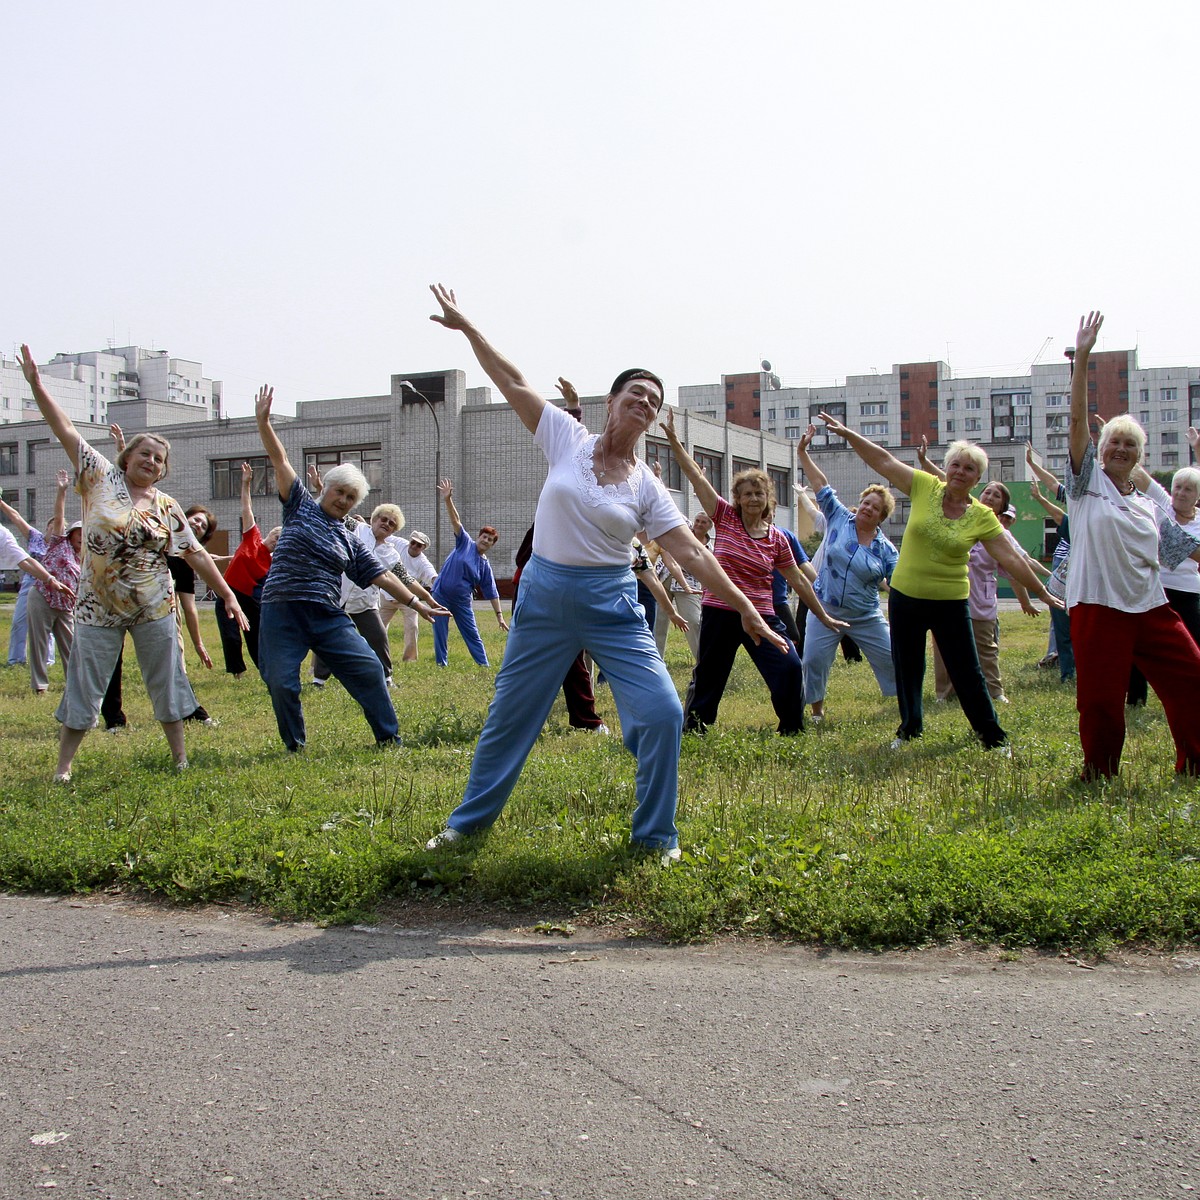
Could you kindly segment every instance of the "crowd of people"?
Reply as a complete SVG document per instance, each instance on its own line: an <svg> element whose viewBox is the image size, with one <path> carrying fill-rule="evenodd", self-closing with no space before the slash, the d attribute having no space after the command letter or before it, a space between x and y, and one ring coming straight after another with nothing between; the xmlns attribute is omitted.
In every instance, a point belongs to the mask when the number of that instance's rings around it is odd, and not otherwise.
<svg viewBox="0 0 1200 1200"><path fill-rule="evenodd" d="M242 464L240 541L231 555L216 559L204 548L218 528L215 515L201 504L185 509L161 488L170 464L170 443L149 430L126 440L116 426L113 460L88 443L47 390L27 346L19 361L43 417L74 470L58 472L53 518L38 532L0 498L0 506L26 545L0 527L0 565L28 575L14 613L34 695L46 695L55 651L65 670L55 780L69 783L77 749L102 715L108 728L121 725L121 667L127 634L176 769L186 769L185 721L214 722L197 700L186 669L183 636L209 668L195 597L197 574L213 593L226 672L241 679L248 656L264 682L286 751L305 748L302 665L311 653L314 685L336 678L361 708L378 747L399 745L388 625L403 613L403 662L417 660L419 620L432 622L435 663L447 667L451 617L475 664L490 666L475 618L475 596L489 602L507 642L462 799L428 847L433 850L488 828L500 815L562 686L573 727L608 733L595 708L592 669L612 690L623 742L637 763L631 843L670 862L680 855L675 817L682 735L712 728L740 646L763 678L781 736L825 720L832 665L843 641L866 656L883 697L896 697L899 719L892 751L923 735L927 649L932 635L937 700L956 699L982 747L1012 757L996 708L1009 702L999 671L997 583L1003 575L1027 614L1038 598L1052 614L1050 661L1076 686L1084 778L1107 778L1119 769L1127 703L1145 703L1147 685L1160 697L1175 743L1177 772L1200 774L1200 729L1189 704L1200 666L1200 470L1183 467L1166 490L1143 470L1145 433L1128 414L1104 422L1093 442L1087 403L1087 362L1104 318L1095 312L1080 320L1074 356L1068 478L1060 482L1028 452L1032 494L1061 530L1050 571L1026 553L1008 530L1016 513L1006 484L987 479L988 459L980 446L956 440L936 466L921 446L916 467L824 412L819 420L879 477L847 503L810 452L816 425L796 442L797 467L814 491L801 495L821 540L812 562L795 533L776 524L774 482L762 469L743 470L723 497L682 444L659 376L639 367L620 372L608 392L601 431L588 431L573 386L559 379L566 408L544 399L463 312L453 292L436 284L434 322L460 334L545 457L548 469L533 523L519 549L510 627L488 556L501 537L491 524L467 532L448 477L437 483L455 541L439 569L395 503L377 504L367 520L353 517L370 488L360 469L345 462L301 481L272 425L273 388L258 391L254 416L282 509L281 523L263 536L253 511L254 469ZM659 424L700 509L690 522L636 449ZM694 669L682 700L663 659L671 625L684 632ZM900 493L911 502L899 550L883 532ZM81 519L67 523L71 485L81 498Z"/></svg>

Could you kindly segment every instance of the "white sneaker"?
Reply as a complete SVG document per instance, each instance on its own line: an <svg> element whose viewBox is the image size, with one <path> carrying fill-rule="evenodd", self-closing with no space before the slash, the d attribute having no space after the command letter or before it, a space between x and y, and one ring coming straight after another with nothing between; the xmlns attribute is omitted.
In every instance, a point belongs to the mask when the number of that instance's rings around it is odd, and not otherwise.
<svg viewBox="0 0 1200 1200"><path fill-rule="evenodd" d="M823 713L812 713L809 717L809 722L814 725L819 725L824 721L825 717Z"/></svg>
<svg viewBox="0 0 1200 1200"><path fill-rule="evenodd" d="M606 724L602 723L591 731L597 734L605 736L610 736L610 729Z"/></svg>
<svg viewBox="0 0 1200 1200"><path fill-rule="evenodd" d="M202 721L201 723L204 727L212 729L218 728L220 724L219 719L210 716Z"/></svg>
<svg viewBox="0 0 1200 1200"><path fill-rule="evenodd" d="M682 856L680 847L676 846L663 851L661 857L661 865L664 867L669 867L676 863L680 862Z"/></svg>
<svg viewBox="0 0 1200 1200"><path fill-rule="evenodd" d="M57 772L53 777L53 783L61 785L66 785L70 783L72 778L70 770L65 772Z"/></svg>
<svg viewBox="0 0 1200 1200"><path fill-rule="evenodd" d="M327 682L323 679L313 678L310 682L312 686L318 688L323 688Z"/></svg>
<svg viewBox="0 0 1200 1200"><path fill-rule="evenodd" d="M1002 758L1012 759L1013 755L1012 748L1009 743L1004 743L990 748Z"/></svg>
<svg viewBox="0 0 1200 1200"><path fill-rule="evenodd" d="M426 850L436 850L460 841L464 836L460 831L447 827L428 841L426 845Z"/></svg>
<svg viewBox="0 0 1200 1200"><path fill-rule="evenodd" d="M906 744L904 739L897 737L889 744L889 750L894 751L900 750Z"/></svg>

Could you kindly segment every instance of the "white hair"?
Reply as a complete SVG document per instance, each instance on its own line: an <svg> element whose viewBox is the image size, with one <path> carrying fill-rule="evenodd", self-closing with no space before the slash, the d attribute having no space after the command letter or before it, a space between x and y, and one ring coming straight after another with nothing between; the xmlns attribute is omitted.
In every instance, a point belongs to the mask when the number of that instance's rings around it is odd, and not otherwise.
<svg viewBox="0 0 1200 1200"><path fill-rule="evenodd" d="M333 486L348 488L354 492L356 497L356 505L365 498L369 490L369 483L366 477L360 469L352 464L343 462L328 471L323 477L323 485L322 494Z"/></svg>

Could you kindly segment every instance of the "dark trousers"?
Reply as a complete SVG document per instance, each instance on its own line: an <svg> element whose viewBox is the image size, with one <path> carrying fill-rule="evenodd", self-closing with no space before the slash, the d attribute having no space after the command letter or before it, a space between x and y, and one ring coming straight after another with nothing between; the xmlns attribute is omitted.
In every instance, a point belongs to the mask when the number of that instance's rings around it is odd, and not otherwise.
<svg viewBox="0 0 1200 1200"><path fill-rule="evenodd" d="M360 612L348 614L359 632L374 652L384 670L385 676L390 677L392 673L392 663L387 628L383 623L378 609L370 609ZM314 651L313 660L313 668L314 678L324 681L330 677L331 673L330 667Z"/></svg>
<svg viewBox="0 0 1200 1200"><path fill-rule="evenodd" d="M1200 594L1172 589L1164 589L1168 604L1179 615L1195 643L1200 647ZM1148 684L1145 676L1136 665L1131 667L1126 699L1128 705L1146 705L1148 698Z"/></svg>
<svg viewBox="0 0 1200 1200"><path fill-rule="evenodd" d="M788 637L795 647L798 655L803 658L805 630L805 622L797 622L796 616L787 600L774 604L775 615L782 623Z"/></svg>
<svg viewBox="0 0 1200 1200"><path fill-rule="evenodd" d="M703 605L699 651L684 728L695 730L715 723L720 703L739 647L746 650L768 687L775 713L779 719L778 733L788 735L802 732L804 704L802 664L793 644L785 654L766 640L756 646L743 629L740 615L736 612L708 605ZM763 614L764 619L777 633L787 635L782 622L773 615Z"/></svg>
<svg viewBox="0 0 1200 1200"><path fill-rule="evenodd" d="M923 709L922 694L926 663L927 637L931 632L936 640L962 708L972 727L988 749L1007 742L1007 735L999 724L978 659L967 600L930 600L910 597L892 587L889 598L892 656L895 669L900 720L898 736L905 740L921 736L923 729Z"/></svg>
<svg viewBox="0 0 1200 1200"><path fill-rule="evenodd" d="M222 650L226 673L238 676L247 670L242 648L242 632L236 622L226 614L224 602L218 598L215 602L214 610L221 640ZM250 618L249 604L257 610L258 605L248 598L235 593L239 603L248 619ZM247 632L247 645L250 636Z"/></svg>

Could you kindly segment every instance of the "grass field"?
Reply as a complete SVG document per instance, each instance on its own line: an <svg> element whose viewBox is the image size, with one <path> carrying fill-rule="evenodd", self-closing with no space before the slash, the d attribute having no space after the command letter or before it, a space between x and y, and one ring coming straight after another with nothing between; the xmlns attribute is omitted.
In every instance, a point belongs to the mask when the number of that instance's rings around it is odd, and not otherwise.
<svg viewBox="0 0 1200 1200"><path fill-rule="evenodd" d="M336 683L304 695L310 742L303 756L283 753L263 684L252 672L239 681L189 662L198 696L221 727L188 731L189 771L176 775L130 659L126 676L127 734L88 736L67 787L50 784L58 730L53 716L62 668L53 668L49 698L32 698L25 668L0 668L4 782L0 794L0 888L71 893L122 887L186 902L217 900L258 905L278 915L329 921L368 920L388 898L503 906L529 915L597 921L672 939L697 939L729 932L846 946L919 945L958 937L1007 947L1054 946L1094 951L1129 942L1169 945L1200 940L1200 788L1174 781L1172 745L1158 701L1132 715L1122 777L1105 785L1081 785L1073 692L1033 665L1044 650L1047 622L1002 613L1002 668L1011 702L1000 715L1015 745L1012 760L981 751L956 704L934 705L927 689L926 736L894 753L886 749L898 722L894 702L881 699L868 666L838 663L831 678L827 722L794 739L776 738L766 692L745 656L739 658L716 729L684 738L678 808L683 862L669 871L628 852L634 761L623 748L610 693L601 688L598 703L613 738L571 731L560 698L507 808L491 834L433 854L423 848L459 798L492 690L493 672L476 668L452 634L450 669L435 668L426 627L419 664L397 664L395 699L405 749L379 753L359 709ZM681 689L690 668L685 641L673 632L667 661ZM481 624L494 662L502 654L502 636L487 620ZM210 607L204 616L206 642L215 653L220 644ZM0 645L6 645L11 606L0 608Z"/></svg>

